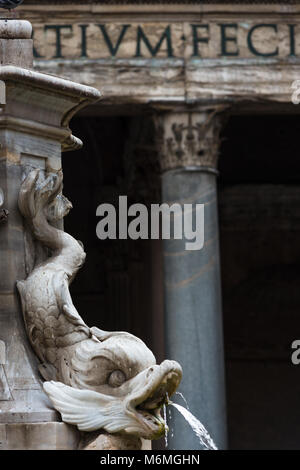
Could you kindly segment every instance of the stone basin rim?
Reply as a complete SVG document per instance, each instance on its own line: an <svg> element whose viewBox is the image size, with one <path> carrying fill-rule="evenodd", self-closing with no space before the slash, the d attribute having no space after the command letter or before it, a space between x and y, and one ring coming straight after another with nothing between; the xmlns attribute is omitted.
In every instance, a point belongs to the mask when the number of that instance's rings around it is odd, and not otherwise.
<svg viewBox="0 0 300 470"><path fill-rule="evenodd" d="M79 84L70 80L52 75L34 71L12 65L7 65L0 67L0 81L13 81L39 88L46 89L52 89L63 94L87 99L91 101L97 101L102 97L102 93L98 89L85 85Z"/></svg>

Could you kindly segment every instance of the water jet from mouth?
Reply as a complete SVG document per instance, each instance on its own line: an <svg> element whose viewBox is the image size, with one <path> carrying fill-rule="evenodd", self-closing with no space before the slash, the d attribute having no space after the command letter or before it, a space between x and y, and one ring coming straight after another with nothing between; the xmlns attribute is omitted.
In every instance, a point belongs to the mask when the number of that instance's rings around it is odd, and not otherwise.
<svg viewBox="0 0 300 470"><path fill-rule="evenodd" d="M189 407L186 399L182 393L177 391L176 393L175 391L175 394L181 397L184 402L187 409L188 411L189 409Z"/></svg>
<svg viewBox="0 0 300 470"><path fill-rule="evenodd" d="M178 410L189 424L195 433L198 437L201 444L206 450L218 450L214 442L204 425L188 410L182 406L172 402L169 402L169 404Z"/></svg>
<svg viewBox="0 0 300 470"><path fill-rule="evenodd" d="M185 404L186 408L173 402L169 400L168 394L166 394L166 404L170 405L177 409L185 419L199 438L201 445L207 450L218 450L216 445L203 424L190 412L188 404L186 399L183 394L177 391L175 394L181 397ZM166 405L164 405L163 408L164 420L166 424L165 433L165 447L168 448L168 433L167 418ZM169 416L171 420L171 414L169 410Z"/></svg>

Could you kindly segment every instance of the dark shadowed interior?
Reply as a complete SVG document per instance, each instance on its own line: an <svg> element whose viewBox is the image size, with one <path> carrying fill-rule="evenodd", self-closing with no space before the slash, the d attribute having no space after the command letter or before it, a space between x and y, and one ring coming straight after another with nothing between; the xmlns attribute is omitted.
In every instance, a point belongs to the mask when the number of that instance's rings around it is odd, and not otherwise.
<svg viewBox="0 0 300 470"><path fill-rule="evenodd" d="M291 342L300 337L300 186L300 162L297 136L300 131L300 121L297 116L281 115L231 116L224 130L219 167L220 245L221 249L229 445L233 449L269 448L280 449L297 448L300 437L299 424L300 369L291 363ZM132 332L147 342L160 360L164 358L163 331L162 253L160 241L98 240L96 236L96 209L103 201L117 204L119 195L128 195L128 202L159 202L159 177L155 162L153 135L150 122L146 117L120 117L80 117L73 120L72 129L85 143L84 150L64 155L64 193L72 201L74 208L65 221L65 229L84 243L88 257L71 288L74 303L87 323L109 330L124 330ZM201 410L197 410L197 414L201 419Z"/></svg>

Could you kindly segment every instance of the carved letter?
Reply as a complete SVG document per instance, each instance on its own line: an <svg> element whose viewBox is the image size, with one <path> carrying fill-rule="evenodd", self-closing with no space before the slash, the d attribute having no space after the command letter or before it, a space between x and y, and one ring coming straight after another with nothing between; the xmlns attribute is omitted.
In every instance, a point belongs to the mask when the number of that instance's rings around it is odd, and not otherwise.
<svg viewBox="0 0 300 470"><path fill-rule="evenodd" d="M272 52L267 53L259 52L253 44L252 40L252 36L255 30L256 30L260 28L266 28L273 29L276 33L277 31L277 25L275 24L257 24L250 29L247 40L249 49L254 55L258 56L269 57L278 55L278 47Z"/></svg>
<svg viewBox="0 0 300 470"><path fill-rule="evenodd" d="M142 57L141 48L141 42L143 41L150 53L151 53L152 57L156 56L158 52L161 47L164 40L166 40L167 46L167 53L168 57L174 57L173 54L172 42L171 37L171 31L170 26L167 26L161 37L156 45L153 48L143 30L140 26L138 26L137 31L137 44L136 53L135 57Z"/></svg>
<svg viewBox="0 0 300 470"><path fill-rule="evenodd" d="M56 34L56 53L54 57L55 58L63 58L62 52L61 37L61 31L65 29L65 30L69 30L71 33L73 29L73 26L71 25L45 25L45 28L44 26L45 31L50 30L54 30Z"/></svg>
<svg viewBox="0 0 300 470"><path fill-rule="evenodd" d="M209 25L207 24L195 25L197 24L192 24L191 27L192 27L193 37L193 56L195 57L199 57L201 56L199 52L199 44L200 42L208 44L209 40L209 38L207 37L199 37L198 34L198 29L202 28L206 30L207 34L209 31Z"/></svg>
<svg viewBox="0 0 300 470"><path fill-rule="evenodd" d="M239 51L238 47L235 51L228 51L227 48L227 43L230 42L237 44L237 37L235 36L227 36L227 29L230 28L234 28L235 30L239 29L237 24L219 24L219 25L221 29L221 56L237 56L239 55Z"/></svg>
<svg viewBox="0 0 300 470"><path fill-rule="evenodd" d="M113 45L111 40L107 32L106 27L104 24L98 24L99 28L100 28L104 38L106 44L109 50L111 55L114 57L117 53L120 46L127 30L130 26L129 24L122 25L122 29L115 45L116 46Z"/></svg>

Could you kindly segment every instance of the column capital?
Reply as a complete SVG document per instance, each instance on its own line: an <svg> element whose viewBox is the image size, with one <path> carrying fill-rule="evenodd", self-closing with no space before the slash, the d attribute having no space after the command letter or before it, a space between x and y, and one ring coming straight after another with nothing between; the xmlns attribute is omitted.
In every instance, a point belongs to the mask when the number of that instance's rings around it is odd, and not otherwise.
<svg viewBox="0 0 300 470"><path fill-rule="evenodd" d="M159 154L161 169L163 171L174 169L187 167L209 171L216 171L218 161L218 157L220 142L220 132L222 128L225 116L225 112L229 107L226 105L213 106L194 109L188 109L169 111L155 115L156 138Z"/></svg>

